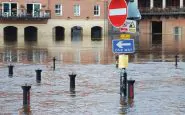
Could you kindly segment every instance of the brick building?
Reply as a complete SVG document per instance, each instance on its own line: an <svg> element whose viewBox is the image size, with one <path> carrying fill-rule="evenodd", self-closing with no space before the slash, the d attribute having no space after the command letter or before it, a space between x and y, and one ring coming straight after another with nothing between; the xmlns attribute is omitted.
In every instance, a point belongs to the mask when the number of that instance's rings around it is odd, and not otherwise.
<svg viewBox="0 0 185 115"><path fill-rule="evenodd" d="M4 43L4 41L15 41L19 43L24 43L24 41L32 41L43 42L48 41L50 42L59 40L60 41L65 41L69 42L73 40L73 38L69 39L65 39L65 36L79 36L77 39L79 40L83 40L82 36L91 36L91 39L89 41L96 39L100 40L103 39L103 35L107 33L105 29L107 24L106 16L105 14L108 5L107 1L101 0L0 0L0 27L1 25L0 32L0 43ZM47 36L47 38L43 39L43 36Z"/></svg>

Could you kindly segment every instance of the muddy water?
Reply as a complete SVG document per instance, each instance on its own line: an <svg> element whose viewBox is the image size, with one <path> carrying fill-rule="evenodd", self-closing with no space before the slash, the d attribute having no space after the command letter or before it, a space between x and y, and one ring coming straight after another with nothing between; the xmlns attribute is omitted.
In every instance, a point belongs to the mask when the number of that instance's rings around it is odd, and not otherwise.
<svg viewBox="0 0 185 115"><path fill-rule="evenodd" d="M115 62L115 55L112 51L112 41L113 39L117 39L119 38L119 34L117 35L110 35L107 39L107 37L101 39L103 40L99 41L91 41L89 36L85 36L83 37L83 41L55 41L51 43L46 42L48 41L42 42L27 42L22 44L14 43L5 43L0 49L0 62L5 63L10 62L33 63L47 63L52 60L53 57L56 57L58 63L66 63L70 64L74 63L79 64L111 64ZM150 34L143 34L141 35L132 35L132 38L135 39L135 47L136 51L134 54L130 54L129 57L130 62L151 61L174 61L174 56L178 54L179 58L179 61L184 61L185 59L185 48L183 44L184 43L184 39L176 40L174 38L169 37L168 39L169 35L164 35L163 39L162 44L152 44L152 38ZM68 38L66 39L70 39L72 38ZM172 39L174 40L169 40Z"/></svg>
<svg viewBox="0 0 185 115"><path fill-rule="evenodd" d="M35 64L30 65L26 65L15 63L14 76L11 78L8 77L7 68L5 67L0 68L0 88L1 86L0 95L0 114L6 113L12 115L21 114L22 102L22 92L21 85L27 83L31 85L31 113L34 115L54 115L74 115L78 114L85 115L97 115L101 114L116 115L122 115L126 114L131 115L150 115L148 114L157 115L162 115L167 114L171 115L178 114L183 115L185 111L185 100L184 96L185 88L185 76L184 72L185 68L185 64L181 62L179 64L179 68L175 69L173 62L146 62L142 64L130 63L127 71L128 75L128 79L135 79L135 96L134 100L125 100L124 98L120 98L119 89L119 70L115 68L113 64L104 65L98 64L89 64L85 65L73 64L57 64L56 71L52 71L52 64L46 65ZM76 80L76 91L74 95L69 92L69 78L68 74L74 71L77 75ZM35 69L40 68L43 70L41 84L36 84Z"/></svg>
<svg viewBox="0 0 185 115"><path fill-rule="evenodd" d="M82 42L71 42L67 44L63 42L55 42L43 45L39 45L39 43L29 43L22 45L11 43L3 46L0 51L0 99L0 115L12 115L23 114L22 109L22 92L21 85L27 83L31 85L31 114L36 115L98 115L102 114L113 115L165 115L172 115L176 114L183 115L185 112L185 100L184 96L185 88L185 64L183 63L184 59L183 48L179 47L178 50L175 48L175 51L181 51L179 54L179 61L177 70L174 66L174 55L178 52L171 52L174 47L170 46L169 50L163 47L146 44L144 48L142 43L136 43L137 50L135 54L130 54L130 62L127 71L128 75L128 79L135 79L135 96L134 100L128 100L120 97L119 90L119 76L120 70L115 68L114 61L115 63L114 55L112 52L112 48L111 41L117 37L113 36L106 40L98 41L94 41L90 43ZM76 82L76 91L74 95L69 92L69 78L68 74L72 72L77 73ZM38 68L42 69L42 77L41 84L36 84L36 74L34 70ZM11 63L15 65L13 77L8 77L8 70L7 65ZM56 57L56 70L53 72L52 65L52 57ZM147 50L148 46L151 50Z"/></svg>

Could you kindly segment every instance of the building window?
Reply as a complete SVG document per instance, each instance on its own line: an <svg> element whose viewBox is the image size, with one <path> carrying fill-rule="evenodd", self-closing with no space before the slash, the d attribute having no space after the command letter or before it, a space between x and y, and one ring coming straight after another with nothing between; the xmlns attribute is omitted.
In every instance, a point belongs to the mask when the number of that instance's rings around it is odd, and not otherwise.
<svg viewBox="0 0 185 115"><path fill-rule="evenodd" d="M17 3L11 2L3 2L2 5L2 10L3 8L2 12L2 16L8 17L9 16L17 16Z"/></svg>
<svg viewBox="0 0 185 115"><path fill-rule="evenodd" d="M100 6L99 5L95 5L94 8L94 16L100 16Z"/></svg>
<svg viewBox="0 0 185 115"><path fill-rule="evenodd" d="M174 33L173 31L175 39L177 40L181 38L181 31L182 31L181 27L174 27L174 31L173 29Z"/></svg>
<svg viewBox="0 0 185 115"><path fill-rule="evenodd" d="M74 6L74 16L80 16L80 5L76 4Z"/></svg>
<svg viewBox="0 0 185 115"><path fill-rule="evenodd" d="M62 14L62 5L60 4L56 4L55 7L55 13L57 16L61 16Z"/></svg>

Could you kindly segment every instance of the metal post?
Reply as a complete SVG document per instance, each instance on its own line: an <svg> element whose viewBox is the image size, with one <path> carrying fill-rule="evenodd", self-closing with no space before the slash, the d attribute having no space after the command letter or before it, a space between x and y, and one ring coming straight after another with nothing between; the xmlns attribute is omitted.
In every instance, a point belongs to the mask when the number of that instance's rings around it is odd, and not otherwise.
<svg viewBox="0 0 185 115"><path fill-rule="evenodd" d="M53 72L55 69L55 63L56 59L57 58L53 57Z"/></svg>
<svg viewBox="0 0 185 115"><path fill-rule="evenodd" d="M70 81L70 92L74 92L75 90L75 80L76 74L72 74L74 73L70 74L69 73Z"/></svg>
<svg viewBox="0 0 185 115"><path fill-rule="evenodd" d="M178 55L176 55L175 58L175 66L177 69L178 63Z"/></svg>
<svg viewBox="0 0 185 115"><path fill-rule="evenodd" d="M35 69L36 75L36 82L39 83L41 82L41 74L42 70L41 69L37 69L36 71Z"/></svg>
<svg viewBox="0 0 185 115"><path fill-rule="evenodd" d="M13 76L13 68L14 66L10 64L8 67L9 69L9 75L7 76Z"/></svg>
<svg viewBox="0 0 185 115"><path fill-rule="evenodd" d="M126 69L125 68L121 69L125 71L123 73L121 70L120 81L120 93L122 96L122 92L126 98L127 94L127 76Z"/></svg>
<svg viewBox="0 0 185 115"><path fill-rule="evenodd" d="M133 100L134 96L134 86L135 80L130 80L126 81L128 82L128 98L132 98Z"/></svg>
<svg viewBox="0 0 185 115"><path fill-rule="evenodd" d="M118 68L118 65L119 55L117 55L115 56L116 62L116 68Z"/></svg>
<svg viewBox="0 0 185 115"><path fill-rule="evenodd" d="M124 69L124 74L123 72L124 81L123 79L124 88L124 92L123 90L124 96L127 96L127 75L125 67Z"/></svg>
<svg viewBox="0 0 185 115"><path fill-rule="evenodd" d="M23 106L24 112L30 112L30 92L31 86L30 86L26 84L23 86L22 85L23 93Z"/></svg>

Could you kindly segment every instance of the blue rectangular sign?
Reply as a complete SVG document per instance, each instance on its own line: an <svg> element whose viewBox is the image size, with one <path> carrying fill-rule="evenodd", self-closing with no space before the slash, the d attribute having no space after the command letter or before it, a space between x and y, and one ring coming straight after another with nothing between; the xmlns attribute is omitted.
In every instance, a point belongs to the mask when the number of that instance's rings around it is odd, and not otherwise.
<svg viewBox="0 0 185 115"><path fill-rule="evenodd" d="M134 39L128 39L124 40L114 39L116 40L112 40L112 49L113 53L134 53L135 52Z"/></svg>

